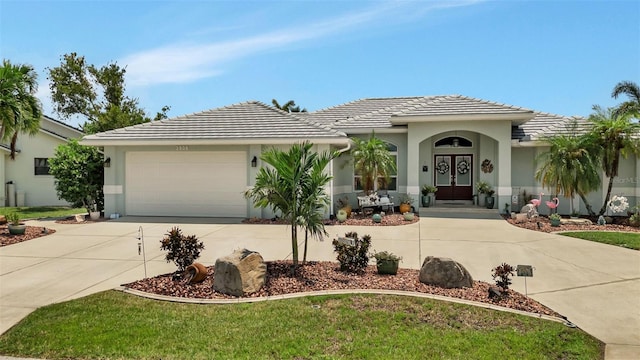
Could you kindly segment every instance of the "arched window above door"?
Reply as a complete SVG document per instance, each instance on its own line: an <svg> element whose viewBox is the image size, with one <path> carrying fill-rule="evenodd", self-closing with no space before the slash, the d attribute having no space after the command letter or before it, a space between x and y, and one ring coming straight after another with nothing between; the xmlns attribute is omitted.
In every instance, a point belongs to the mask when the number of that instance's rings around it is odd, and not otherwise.
<svg viewBox="0 0 640 360"><path fill-rule="evenodd" d="M457 136L451 136L439 140L435 142L435 147L472 147L472 142L469 140L465 138Z"/></svg>

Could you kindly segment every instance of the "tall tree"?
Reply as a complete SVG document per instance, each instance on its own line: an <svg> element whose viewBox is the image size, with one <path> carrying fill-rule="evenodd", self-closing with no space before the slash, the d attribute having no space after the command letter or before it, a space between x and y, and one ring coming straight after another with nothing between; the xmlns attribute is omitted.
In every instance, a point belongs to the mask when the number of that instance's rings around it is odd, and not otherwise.
<svg viewBox="0 0 640 360"><path fill-rule="evenodd" d="M324 187L332 178L324 172L327 165L338 154L326 151L319 154L311 150L314 145L309 142L304 142L300 144L295 144L286 152L275 148L268 150L261 155L261 159L270 166L261 168L257 175L254 187L245 193L245 197L252 199L256 206L263 208L270 207L291 225L291 244L294 269L298 266L299 253L298 248L298 227L301 226L312 235L326 234L324 228L321 213L326 207L328 202Z"/></svg>
<svg viewBox="0 0 640 360"><path fill-rule="evenodd" d="M609 179L607 191L605 199L599 213L601 215L605 213L610 197L614 180L618 175L620 160L621 156L625 158L630 154L640 155L640 145L638 141L638 135L640 132L640 124L632 120L630 113L621 113L612 108L604 110L600 106L596 105L593 107L594 113L590 115L589 120L593 123L589 135L601 155L601 163L605 174Z"/></svg>
<svg viewBox="0 0 640 360"><path fill-rule="evenodd" d="M351 152L354 163L354 171L362 177L362 182L363 190L367 193L374 190L375 186L375 182L382 178L382 183L386 183L391 175L396 171L396 163L395 159L388 150L388 143L378 138L373 131L368 139L352 138L355 144Z"/></svg>
<svg viewBox="0 0 640 360"><path fill-rule="evenodd" d="M276 99L272 99L272 105L278 109L279 109L289 113L294 112L307 112L306 108L302 108L302 109L298 106L296 105L294 100L290 100L287 102L281 105Z"/></svg>
<svg viewBox="0 0 640 360"><path fill-rule="evenodd" d="M586 197L587 194L598 189L601 183L599 172L600 163L593 145L588 136L579 133L578 124L574 121L567 128L565 133L548 137L544 139L550 146L549 150L536 157L536 163L542 163L535 175L536 179L541 182L543 186L551 188L557 194L563 193L564 197L572 199L577 195L581 198L590 215L596 215ZM573 204L571 200L569 209L573 212Z"/></svg>
<svg viewBox="0 0 640 360"><path fill-rule="evenodd" d="M0 71L0 142L10 141L10 158L15 159L17 139L20 133L25 133L31 135L35 135L39 129L42 112L40 103L35 95L37 88L37 75L32 66L24 64L13 65L9 60L4 59Z"/></svg>
<svg viewBox="0 0 640 360"><path fill-rule="evenodd" d="M622 103L618 106L614 112L617 114L623 115L626 114L633 117L637 119L640 118L640 87L636 83L629 81L622 81L617 84L614 88L612 92L612 97L617 99L621 95L625 95L630 99Z"/></svg>
<svg viewBox="0 0 640 360"><path fill-rule="evenodd" d="M60 66L49 68L50 89L56 112L62 117L67 119L72 116L81 116L86 120L82 127L84 132L90 134L143 123L152 121L139 105L138 99L125 96L125 79L126 69L119 66L113 62L101 67L97 67L86 62L84 56L79 56L75 53L62 55ZM159 120L167 117L166 113L170 108L166 106L159 111L153 120Z"/></svg>

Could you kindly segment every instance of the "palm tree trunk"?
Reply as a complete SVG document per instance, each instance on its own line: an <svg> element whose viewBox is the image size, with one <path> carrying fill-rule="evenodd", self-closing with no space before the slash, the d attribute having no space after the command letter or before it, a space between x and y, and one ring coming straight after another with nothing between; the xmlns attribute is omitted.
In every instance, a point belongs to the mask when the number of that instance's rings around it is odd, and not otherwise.
<svg viewBox="0 0 640 360"><path fill-rule="evenodd" d="M13 135L11 140L10 147L10 156L11 160L15 160L16 151L16 147L18 136L18 131L16 130Z"/></svg>
<svg viewBox="0 0 640 360"><path fill-rule="evenodd" d="M303 255L303 265L306 264L307 254L307 248L309 231L307 230L305 230L305 237Z"/></svg>
<svg viewBox="0 0 640 360"><path fill-rule="evenodd" d="M595 212L594 212L592 207L589 203L584 195L585 194L579 193L579 196L584 203L587 210L590 216L596 216Z"/></svg>
<svg viewBox="0 0 640 360"><path fill-rule="evenodd" d="M614 176L610 176L609 179L607 191L605 199L603 204L600 210L599 215L604 215L604 214L606 211L611 194L613 184Z"/></svg>
<svg viewBox="0 0 640 360"><path fill-rule="evenodd" d="M298 254L297 233L297 225L294 220L293 222L292 220L291 229L292 252L293 264L293 270L294 272L298 265Z"/></svg>

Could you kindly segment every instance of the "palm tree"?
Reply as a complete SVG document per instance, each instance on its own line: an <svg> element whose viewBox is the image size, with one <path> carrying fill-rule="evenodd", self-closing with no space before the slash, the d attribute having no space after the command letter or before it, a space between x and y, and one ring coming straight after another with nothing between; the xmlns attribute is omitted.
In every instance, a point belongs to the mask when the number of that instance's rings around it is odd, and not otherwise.
<svg viewBox="0 0 640 360"><path fill-rule="evenodd" d="M592 127L590 131L589 136L600 153L601 159L601 164L605 174L609 179L606 197L599 213L601 216L605 213L611 194L614 179L618 174L620 159L621 156L625 158L630 154L640 155L640 146L637 137L640 132L640 124L631 120L631 114L627 113L622 113L612 108L605 110L596 104L593 108L594 113L590 115L589 119L592 123Z"/></svg>
<svg viewBox="0 0 640 360"><path fill-rule="evenodd" d="M535 176L536 180L541 181L542 185L553 189L556 194L562 193L564 197L572 199L577 195L581 198L590 215L595 216L594 212L586 197L587 194L599 188L601 182L599 174L599 166L598 159L588 136L577 132L578 123L575 121L567 127L568 132L543 139L550 145L550 149L536 157L536 163L542 163L541 167L537 170ZM573 214L573 201L570 201L570 210Z"/></svg>
<svg viewBox="0 0 640 360"><path fill-rule="evenodd" d="M307 235L320 236L326 234L322 217L322 212L328 204L328 197L323 188L331 180L331 176L324 173L324 169L337 154L333 152L324 152L320 154L311 151L313 145L309 142L304 142L300 144L295 144L286 152L274 148L263 153L261 159L271 167L262 167L257 174L254 187L245 193L245 197L252 199L256 206L263 208L270 207L281 215L291 225L291 241L294 270L298 264L298 243L297 239L298 227L302 226L307 234L305 241L305 250Z"/></svg>
<svg viewBox="0 0 640 360"><path fill-rule="evenodd" d="M19 133L26 133L30 135L37 135L42 114L40 103L35 95L37 88L37 75L32 66L23 64L17 65L10 64L10 61L5 59L0 69L0 141L4 142L10 139L10 158L15 160L16 146Z"/></svg>
<svg viewBox="0 0 640 360"><path fill-rule="evenodd" d="M617 99L619 95L623 94L628 96L629 100L620 104L616 110L615 109L616 114L627 114L633 117L638 118L640 117L640 87L633 82L629 81L622 81L617 84L614 88L612 92L612 97Z"/></svg>
<svg viewBox="0 0 640 360"><path fill-rule="evenodd" d="M352 138L355 144L351 152L353 158L355 173L361 175L363 190L368 193L374 190L376 180L380 179L383 184L388 182L389 177L396 171L396 161L389 151L387 143L376 137L373 131L368 139Z"/></svg>
<svg viewBox="0 0 640 360"><path fill-rule="evenodd" d="M291 113L292 112L307 112L306 108L300 108L300 106L296 106L295 102L294 100L290 100L282 105L280 105L276 99L272 99L272 103L275 108Z"/></svg>

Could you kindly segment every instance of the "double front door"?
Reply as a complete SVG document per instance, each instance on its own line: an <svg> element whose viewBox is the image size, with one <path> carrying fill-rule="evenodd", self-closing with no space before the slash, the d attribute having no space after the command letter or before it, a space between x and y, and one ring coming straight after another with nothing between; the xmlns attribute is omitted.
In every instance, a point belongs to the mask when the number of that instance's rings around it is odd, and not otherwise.
<svg viewBox="0 0 640 360"><path fill-rule="evenodd" d="M472 155L459 155L436 155L434 158L434 182L438 189L436 196L438 200L472 200L473 191L472 174L473 176L472 166L473 162Z"/></svg>

